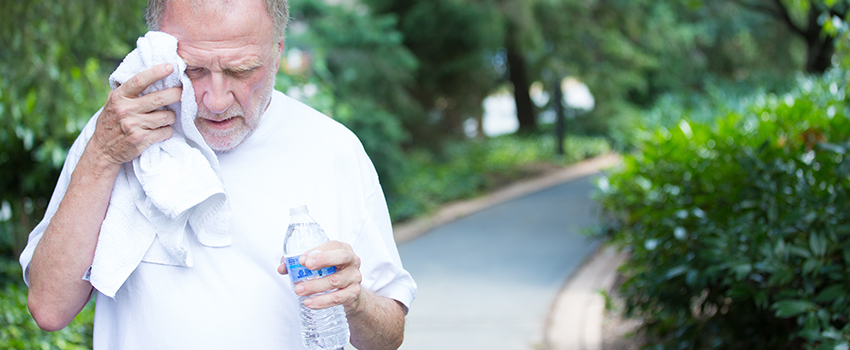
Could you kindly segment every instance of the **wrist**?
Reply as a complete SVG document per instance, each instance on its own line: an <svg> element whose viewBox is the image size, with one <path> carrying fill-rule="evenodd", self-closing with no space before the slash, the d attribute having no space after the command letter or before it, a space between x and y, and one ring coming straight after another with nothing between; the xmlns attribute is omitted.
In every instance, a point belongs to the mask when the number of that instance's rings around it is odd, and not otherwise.
<svg viewBox="0 0 850 350"><path fill-rule="evenodd" d="M117 160L108 153L103 151L103 147L98 146L98 142L97 135L93 135L86 146L79 160L77 167L85 169L94 176L102 176L111 177L116 176L123 163Z"/></svg>
<svg viewBox="0 0 850 350"><path fill-rule="evenodd" d="M362 289L360 295L354 302L348 304L344 304L344 308L347 318L356 317L364 313L368 308L369 304L373 302L373 298L370 292Z"/></svg>

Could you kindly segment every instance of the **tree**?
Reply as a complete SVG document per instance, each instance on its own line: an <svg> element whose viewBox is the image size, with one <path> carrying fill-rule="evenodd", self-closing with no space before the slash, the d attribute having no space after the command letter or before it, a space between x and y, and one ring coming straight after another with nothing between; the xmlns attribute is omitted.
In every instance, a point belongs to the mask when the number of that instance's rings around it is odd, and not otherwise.
<svg viewBox="0 0 850 350"><path fill-rule="evenodd" d="M300 99L344 124L359 137L376 168L389 197L393 197L392 184L405 162L402 148L410 139L411 132L404 125L424 114L410 92L418 62L402 43L402 36L396 29L396 18L385 15L374 15L362 9L330 5L322 0L305 0L291 3L292 22L286 42L287 49L283 72L277 76L278 88ZM290 53L304 52L306 62L299 67L291 67ZM301 56L295 55L301 61Z"/></svg>
<svg viewBox="0 0 850 350"><path fill-rule="evenodd" d="M843 22L850 7L850 2L843 0L798 0L794 1L784 0L726 0L745 10L764 15L784 26L792 33L804 41L807 49L805 64L805 71L809 73L822 74L833 65L832 59L835 52L836 34L823 30L829 26L833 25L834 21ZM718 2L704 1L702 6L719 6Z"/></svg>
<svg viewBox="0 0 850 350"><path fill-rule="evenodd" d="M493 9L478 1L455 0L405 1L379 0L364 0L376 14L395 16L398 20L397 28L402 33L404 45L416 56L419 66L415 74L415 82L409 89L427 115L418 120L409 119L405 121L406 128L411 131L414 143L419 146L436 147L444 138L459 138L463 136L462 124L466 119L473 118L479 119L483 113L481 102L495 86L499 77L490 60L496 56L502 35L500 19Z"/></svg>
<svg viewBox="0 0 850 350"><path fill-rule="evenodd" d="M544 50L536 68L540 79L547 79L546 86L552 86L560 79L569 76L576 77L587 84L596 101L596 107L588 116L573 122L573 131L606 134L609 121L636 102L636 98L650 93L650 75L661 68L661 61L664 56L681 57L691 43L683 32L687 30L687 25L679 23L671 14L671 9L662 1L628 1L612 0L604 1L540 0L534 10L536 20L542 30Z"/></svg>
<svg viewBox="0 0 850 350"><path fill-rule="evenodd" d="M532 67L542 48L541 41L541 29L535 19L533 9L539 1L515 0L495 0L495 4L503 21L504 38L502 44L505 49L508 71L505 78L513 88L513 92L520 133L531 133L537 131L537 115L530 96L530 87L535 78Z"/></svg>

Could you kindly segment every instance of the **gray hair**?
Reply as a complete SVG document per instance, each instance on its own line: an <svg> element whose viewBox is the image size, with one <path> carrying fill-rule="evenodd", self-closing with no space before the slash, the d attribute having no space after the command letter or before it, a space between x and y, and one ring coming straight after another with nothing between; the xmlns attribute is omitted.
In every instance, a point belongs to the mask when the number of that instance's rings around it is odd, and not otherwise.
<svg viewBox="0 0 850 350"><path fill-rule="evenodd" d="M275 38L282 40L285 36L285 31L290 20L288 0L264 0L265 6L273 22ZM165 12L166 6L169 0L148 0L148 5L145 14L145 19L150 30L159 30L159 24L163 17Z"/></svg>

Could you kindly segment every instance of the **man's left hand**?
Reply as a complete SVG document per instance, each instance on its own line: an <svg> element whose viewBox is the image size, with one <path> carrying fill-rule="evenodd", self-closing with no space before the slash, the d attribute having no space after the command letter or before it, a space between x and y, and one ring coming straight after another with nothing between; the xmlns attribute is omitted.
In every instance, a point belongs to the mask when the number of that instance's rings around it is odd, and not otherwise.
<svg viewBox="0 0 850 350"><path fill-rule="evenodd" d="M299 296L307 296L322 292L337 289L334 292L309 298L304 301L305 306L314 309L323 309L339 305L343 305L347 314L355 313L359 311L363 297L363 290L361 286L362 276L360 272L360 258L356 256L349 244L336 241L329 241L301 255L300 264L310 270L317 270L328 267L335 266L337 271L330 275L322 278L305 281L294 285L294 291ZM281 258L281 264L278 268L278 273L287 274L286 266ZM312 253L317 250L320 253Z"/></svg>

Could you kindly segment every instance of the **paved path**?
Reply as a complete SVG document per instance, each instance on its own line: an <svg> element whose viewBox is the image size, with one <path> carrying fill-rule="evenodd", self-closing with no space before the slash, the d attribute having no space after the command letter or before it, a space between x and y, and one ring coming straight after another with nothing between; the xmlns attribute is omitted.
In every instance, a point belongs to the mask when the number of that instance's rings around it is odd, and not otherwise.
<svg viewBox="0 0 850 350"><path fill-rule="evenodd" d="M596 223L598 207L589 197L592 187L591 176L586 176L487 208L446 224L398 246L405 267L418 283L418 295L407 318L406 336L401 350L436 349L539 349L544 343L544 330L556 297L566 281L583 261L598 248L599 243L581 234L581 229Z"/></svg>

